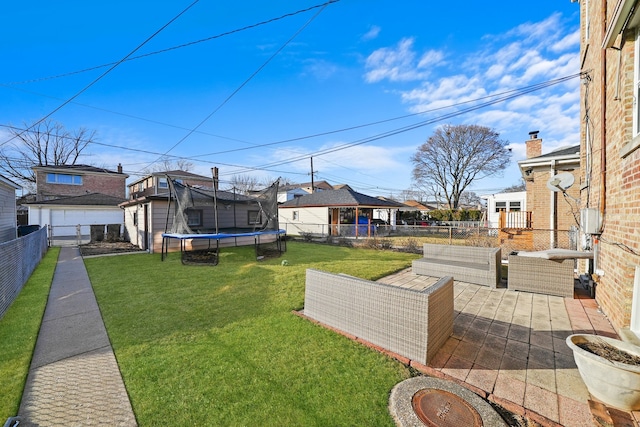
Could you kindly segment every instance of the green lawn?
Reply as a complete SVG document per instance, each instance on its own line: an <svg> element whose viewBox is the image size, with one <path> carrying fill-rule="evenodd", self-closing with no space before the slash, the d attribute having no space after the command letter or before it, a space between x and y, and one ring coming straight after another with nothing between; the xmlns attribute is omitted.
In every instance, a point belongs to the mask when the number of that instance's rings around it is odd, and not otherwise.
<svg viewBox="0 0 640 427"><path fill-rule="evenodd" d="M376 279L406 267L417 255L402 253L288 242L288 251L281 258L256 262L252 247L223 249L219 266L183 266L177 254L172 254L162 263L159 255L132 255L85 259L86 265L140 426L172 425L349 426L357 425L394 426L387 409L389 392L395 384L411 375L405 366L363 346L296 316L291 311L303 308L305 268L312 268L345 273L369 279ZM286 258L288 265L280 265Z"/></svg>
<svg viewBox="0 0 640 427"><path fill-rule="evenodd" d="M50 248L31 276L16 299L0 321L0 381L2 389L0 393L0 422L4 422L7 418L17 415L32 356L47 300L60 248Z"/></svg>

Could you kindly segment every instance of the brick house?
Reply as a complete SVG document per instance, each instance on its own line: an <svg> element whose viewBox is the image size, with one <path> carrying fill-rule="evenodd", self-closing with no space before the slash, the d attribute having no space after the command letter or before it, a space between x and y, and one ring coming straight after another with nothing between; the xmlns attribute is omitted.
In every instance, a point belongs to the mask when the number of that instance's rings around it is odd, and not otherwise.
<svg viewBox="0 0 640 427"><path fill-rule="evenodd" d="M123 174L121 165L118 165L117 172L88 165L61 165L57 166L37 166L33 168L36 176L36 201L56 199L61 197L78 196L90 193L96 193L126 199L126 187L125 182L128 175Z"/></svg>
<svg viewBox="0 0 640 427"><path fill-rule="evenodd" d="M581 143L582 181L580 196L583 208L589 208L590 221L584 221L583 227L592 236L595 254L594 267L596 282L596 300L618 331L630 327L636 334L640 333L640 317L635 313L639 310L640 296L634 288L634 281L640 280L640 226L640 123L640 104L638 100L640 84L640 8L637 0L611 0L599 2L580 1L581 25L581 39L580 60L582 77L581 94Z"/></svg>
<svg viewBox="0 0 640 427"><path fill-rule="evenodd" d="M36 200L27 203L29 214L29 224L49 228L49 238L55 240L57 244L69 239L87 240L90 235L92 225L124 224L124 214L118 205L126 199L126 180L128 176L122 172L122 167L118 165L117 172L88 165L60 165L58 166L37 166L33 168L36 176Z"/></svg>
<svg viewBox="0 0 640 427"><path fill-rule="evenodd" d="M526 207L533 213L531 228L542 230L567 230L578 225L579 208L578 201L580 194L580 145L562 148L542 155L542 139L538 137L538 132L530 132L530 139L526 141L526 159L518 162L522 177L526 185ZM552 191L547 184L551 178L560 174L571 174L574 183L566 189L566 197L559 191ZM552 241L550 247L554 247Z"/></svg>

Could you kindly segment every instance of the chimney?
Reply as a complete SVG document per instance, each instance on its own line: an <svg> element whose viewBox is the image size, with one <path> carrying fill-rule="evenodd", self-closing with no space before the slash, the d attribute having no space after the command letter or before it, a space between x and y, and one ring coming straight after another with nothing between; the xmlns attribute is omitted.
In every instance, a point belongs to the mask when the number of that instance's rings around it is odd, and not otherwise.
<svg viewBox="0 0 640 427"><path fill-rule="evenodd" d="M117 172L120 174L124 173L123 172L122 166L120 162L117 167Z"/></svg>
<svg viewBox="0 0 640 427"><path fill-rule="evenodd" d="M526 155L527 159L540 156L542 153L542 139L539 139L538 136L539 130L529 132L529 140L526 141Z"/></svg>

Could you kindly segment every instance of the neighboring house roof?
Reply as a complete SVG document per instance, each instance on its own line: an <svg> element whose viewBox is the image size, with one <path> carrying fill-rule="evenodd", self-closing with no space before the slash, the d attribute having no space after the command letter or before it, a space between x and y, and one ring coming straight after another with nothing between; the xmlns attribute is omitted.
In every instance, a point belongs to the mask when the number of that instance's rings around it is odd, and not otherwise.
<svg viewBox="0 0 640 427"><path fill-rule="evenodd" d="M187 179L194 180L211 181L213 184L213 178L204 176L181 170L173 170L171 171L165 171L153 172L137 180L130 183L129 186L131 186L145 180L151 176L162 176L169 175L173 179Z"/></svg>
<svg viewBox="0 0 640 427"><path fill-rule="evenodd" d="M300 197L286 202L279 206L283 208L304 207L353 207L400 208L404 204L397 202L384 200L356 192L349 188L344 188L339 190L330 190L322 191Z"/></svg>
<svg viewBox="0 0 640 427"><path fill-rule="evenodd" d="M2 175L0 175L0 183L1 183L14 188L19 190L20 186Z"/></svg>
<svg viewBox="0 0 640 427"><path fill-rule="evenodd" d="M123 199L98 193L88 193L88 194L77 196L64 197L56 199L36 202L27 202L26 205L53 205L76 206L117 206L125 200Z"/></svg>
<svg viewBox="0 0 640 427"><path fill-rule="evenodd" d="M529 179L529 175L535 168L546 167L555 161L557 165L563 164L568 165L575 165L575 167L580 167L580 145L576 145L569 147L563 148L538 156L529 158L524 160L518 161L518 165L523 178L525 180Z"/></svg>
<svg viewBox="0 0 640 427"><path fill-rule="evenodd" d="M422 203L415 200L408 200L404 202L404 204L412 208L414 208L418 210L424 210L429 211L427 210L432 210L435 208L422 204Z"/></svg>
<svg viewBox="0 0 640 427"><path fill-rule="evenodd" d="M68 171L83 172L98 173L117 174L124 175L123 173L109 170L104 168L81 164L75 164L73 165L50 165L34 166L33 169L51 170L60 171Z"/></svg>
<svg viewBox="0 0 640 427"><path fill-rule="evenodd" d="M572 156L579 155L580 151L580 145L578 145L562 148L553 151L549 153L539 156L532 158L535 159L552 158L559 157Z"/></svg>
<svg viewBox="0 0 640 427"><path fill-rule="evenodd" d="M241 203L247 201L255 201L256 197L247 196L242 194L219 190L215 194L219 203ZM128 206L145 203L151 200L167 200L169 196L169 191L165 192L153 195L153 194L130 200L124 201L120 201L120 207ZM206 199L212 201L214 196L213 188L193 187L195 191L191 194L194 199L199 199L201 202ZM205 204L205 202L199 204Z"/></svg>
<svg viewBox="0 0 640 427"><path fill-rule="evenodd" d="M351 188L346 184L338 184L334 186L330 184L326 181L322 180L323 181L314 181L313 186L315 189L324 190L332 190L344 188ZM312 185L310 181L305 183L289 184L279 186L279 191L289 191L293 189L311 189Z"/></svg>
<svg viewBox="0 0 640 427"><path fill-rule="evenodd" d="M545 164L549 164L553 160L568 162L575 162L579 163L580 159L580 145L577 145L569 147L563 148L538 156L519 161L518 164L521 169L525 166L532 166Z"/></svg>

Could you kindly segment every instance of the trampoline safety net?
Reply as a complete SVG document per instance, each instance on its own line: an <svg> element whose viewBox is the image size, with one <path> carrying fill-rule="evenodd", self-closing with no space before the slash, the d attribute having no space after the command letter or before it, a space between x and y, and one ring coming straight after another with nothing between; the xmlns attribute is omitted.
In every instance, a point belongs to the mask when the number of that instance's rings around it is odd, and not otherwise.
<svg viewBox="0 0 640 427"><path fill-rule="evenodd" d="M211 188L202 188L185 185L167 176L171 202L168 207L165 232L178 239L196 239L209 240L208 247L197 250L192 249L186 256L185 243L181 240L181 250L184 263L217 264L219 240L233 238L237 246L245 245L249 236L254 238L257 258L261 259L280 255L286 249L279 233L277 196L279 179L263 190L249 196L232 191L222 191ZM275 240L270 238L259 239L262 234L275 236ZM215 240L215 247L211 248L211 241Z"/></svg>

